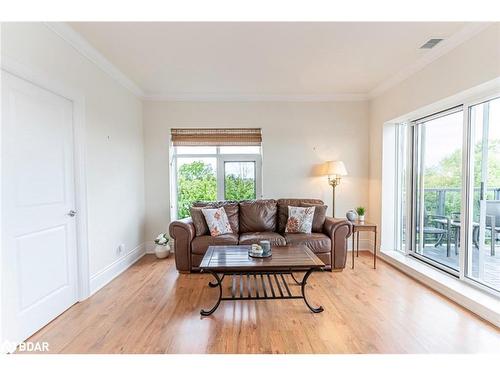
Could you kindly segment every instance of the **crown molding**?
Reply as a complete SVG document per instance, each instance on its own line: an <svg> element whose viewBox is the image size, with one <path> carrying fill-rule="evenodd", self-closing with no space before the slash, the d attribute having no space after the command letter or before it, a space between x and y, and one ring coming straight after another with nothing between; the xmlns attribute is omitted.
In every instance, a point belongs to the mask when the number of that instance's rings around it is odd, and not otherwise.
<svg viewBox="0 0 500 375"><path fill-rule="evenodd" d="M143 96L143 100L148 101L171 101L224 102L325 102L348 101L363 101L368 100L368 95L363 93L345 93L323 94L298 94L294 95L284 94L218 94L214 93L206 94L148 94Z"/></svg>
<svg viewBox="0 0 500 375"><path fill-rule="evenodd" d="M388 79L377 85L374 89L367 93L341 93L319 94L228 94L206 93L197 94L179 93L146 93L107 59L83 37L64 22L44 22L45 26L55 33L125 88L141 99L147 101L188 101L211 102L331 102L354 101L366 101L377 97L391 88L404 81L444 55L490 26L493 22L477 22L469 23L412 64L393 75Z"/></svg>
<svg viewBox="0 0 500 375"><path fill-rule="evenodd" d="M70 26L63 22L44 22L44 25L59 36L84 56L96 65L109 76L135 95L141 98L144 96L144 92L138 86L107 59L84 38L80 34L73 30Z"/></svg>
<svg viewBox="0 0 500 375"><path fill-rule="evenodd" d="M375 98L396 85L409 78L413 75L455 48L465 42L485 29L493 23L489 22L474 22L468 24L448 38L446 38L433 49L417 60L414 63L398 72L385 81L381 83L368 93L367 95L369 99Z"/></svg>

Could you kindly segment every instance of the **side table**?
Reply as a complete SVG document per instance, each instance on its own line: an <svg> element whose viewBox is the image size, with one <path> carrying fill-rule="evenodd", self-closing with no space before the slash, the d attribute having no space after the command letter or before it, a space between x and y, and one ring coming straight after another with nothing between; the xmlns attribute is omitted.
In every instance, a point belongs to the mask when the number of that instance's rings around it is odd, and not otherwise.
<svg viewBox="0 0 500 375"><path fill-rule="evenodd" d="M373 261L373 268L376 269L376 264L377 232L377 225L363 221L355 221L351 222L353 226L352 239L352 269L354 269L354 253L356 249L356 256L359 256L359 232L374 232L374 243L373 252L374 256ZM355 247L355 236L356 238L356 248Z"/></svg>

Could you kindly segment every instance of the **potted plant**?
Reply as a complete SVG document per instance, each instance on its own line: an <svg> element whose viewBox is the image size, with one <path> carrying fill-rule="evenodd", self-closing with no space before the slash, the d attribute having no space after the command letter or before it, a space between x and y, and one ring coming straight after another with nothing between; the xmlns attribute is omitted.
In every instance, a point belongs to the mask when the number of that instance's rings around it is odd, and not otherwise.
<svg viewBox="0 0 500 375"><path fill-rule="evenodd" d="M366 210L365 208L360 206L356 208L356 212L358 215L358 220L360 221L364 221L365 219L365 214Z"/></svg>
<svg viewBox="0 0 500 375"><path fill-rule="evenodd" d="M155 240L156 245L155 249L155 253L156 257L160 259L168 257L170 253L170 247L168 243L170 239L166 233L162 233L158 235L158 236Z"/></svg>

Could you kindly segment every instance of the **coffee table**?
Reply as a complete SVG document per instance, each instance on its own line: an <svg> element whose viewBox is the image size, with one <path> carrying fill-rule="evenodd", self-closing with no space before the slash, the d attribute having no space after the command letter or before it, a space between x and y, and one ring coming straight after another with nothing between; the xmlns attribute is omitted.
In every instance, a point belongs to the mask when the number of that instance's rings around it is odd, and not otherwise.
<svg viewBox="0 0 500 375"><path fill-rule="evenodd" d="M212 274L216 282L209 282L209 287L219 288L219 296L215 305L209 310L201 310L201 315L208 316L215 312L221 301L255 300L290 299L303 299L308 308L315 313L323 312L323 306L313 307L308 301L305 294L305 288L308 279L313 271L323 270L325 265L309 248L303 245L279 247L272 247L272 256L267 258L254 258L247 255L251 245L233 245L231 246L210 246L200 264L200 271ZM223 281L227 275L231 278L230 295L223 295ZM297 280L294 273L306 272L301 281ZM295 287L300 287L300 294L294 292ZM289 282L289 276L293 280L293 284Z"/></svg>

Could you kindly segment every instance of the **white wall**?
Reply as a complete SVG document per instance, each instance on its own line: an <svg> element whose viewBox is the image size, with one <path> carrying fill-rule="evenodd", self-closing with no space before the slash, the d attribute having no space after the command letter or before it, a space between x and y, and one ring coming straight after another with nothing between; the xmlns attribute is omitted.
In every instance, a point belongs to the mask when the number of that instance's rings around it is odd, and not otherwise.
<svg viewBox="0 0 500 375"><path fill-rule="evenodd" d="M42 72L46 77L83 94L85 98L88 213L88 227L90 260L90 276L95 275L125 254L119 255L116 250L120 243L125 243L125 253L144 243L144 157L141 101L105 73L42 23L2 23L2 58L6 57L30 68Z"/></svg>
<svg viewBox="0 0 500 375"><path fill-rule="evenodd" d="M337 190L336 209L337 216L343 216L348 209L360 205L367 205L368 151L368 115L366 102L307 103L262 102L144 102L145 171L146 181L146 236L150 239L158 232L167 230L170 219L169 184L169 151L170 129L174 127L262 127L263 139L263 196L269 198L306 197L322 199L331 207L331 189L325 177L314 176L314 167L326 160L340 159L345 162L349 175L343 179Z"/></svg>
<svg viewBox="0 0 500 375"><path fill-rule="evenodd" d="M376 223L381 224L382 180L382 155L383 125L387 122L431 104L496 78L500 76L500 24L496 23L490 26L481 32L433 62L415 74L371 101L370 106L370 156L369 201L368 218Z"/></svg>
<svg viewBox="0 0 500 375"><path fill-rule="evenodd" d="M346 210L358 205L368 205L367 215L370 220L381 223L382 126L385 122L484 82L500 76L500 25L493 25L370 102L294 103L274 102L142 102L41 23L3 24L2 29L2 55L42 71L49 77L82 92L86 101L86 119L90 268L92 276L120 258L115 249L123 242L128 251L151 239L157 232L166 230L170 220L168 146L171 127L261 127L263 131L263 191L265 197L318 197L331 205L331 190L324 177L314 176L313 167L327 159L344 159L349 172L337 191L337 216L342 216Z"/></svg>

